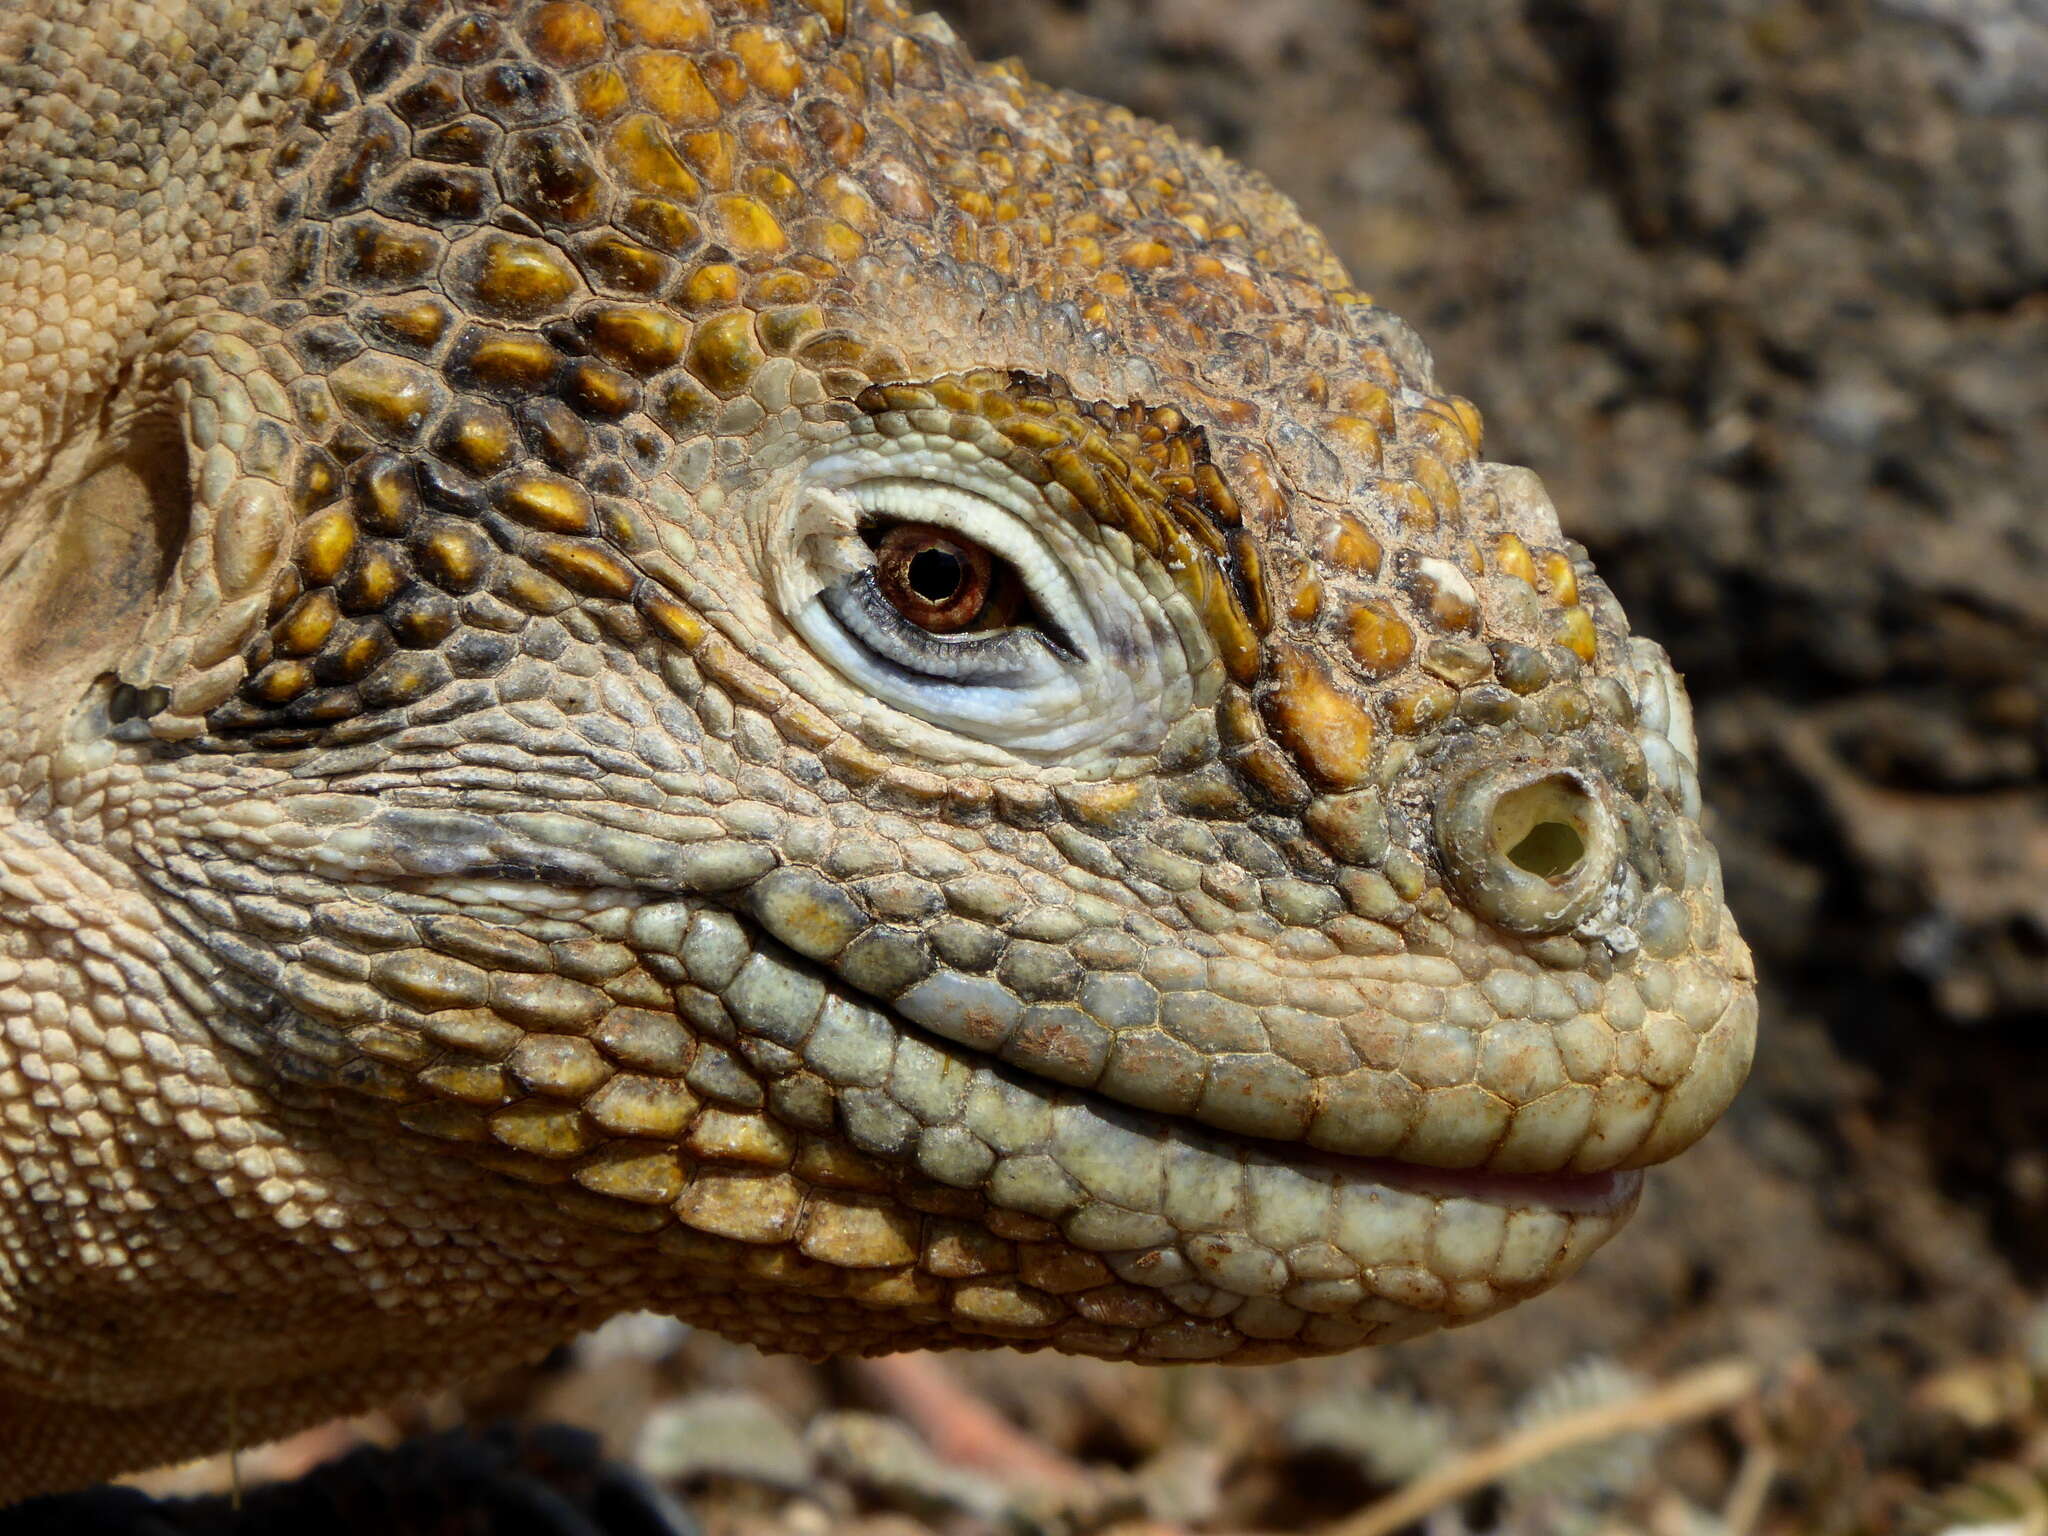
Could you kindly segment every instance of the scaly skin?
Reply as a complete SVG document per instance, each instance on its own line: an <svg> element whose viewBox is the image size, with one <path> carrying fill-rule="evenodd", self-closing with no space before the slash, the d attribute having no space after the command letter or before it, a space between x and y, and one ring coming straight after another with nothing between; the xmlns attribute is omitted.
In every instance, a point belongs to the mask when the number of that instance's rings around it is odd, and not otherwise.
<svg viewBox="0 0 2048 1536"><path fill-rule="evenodd" d="M0 1435L0 1496L21 1496L260 1436L541 1351L620 1308L656 1307L762 1346L812 1353L1008 1343L1139 1360L1268 1361L1394 1339L1491 1314L1565 1275L1627 1218L1640 1175L1705 1132L1740 1084L1754 1037L1752 976L1700 829L1685 700L1660 651L1628 629L1529 472L1482 461L1474 409L1436 390L1426 352L1264 182L1148 123L967 59L942 25L883 0L256 0L45 0L0 20ZM994 551L1030 595L1013 632L928 639L876 593L871 544L899 521L937 523Z"/></svg>

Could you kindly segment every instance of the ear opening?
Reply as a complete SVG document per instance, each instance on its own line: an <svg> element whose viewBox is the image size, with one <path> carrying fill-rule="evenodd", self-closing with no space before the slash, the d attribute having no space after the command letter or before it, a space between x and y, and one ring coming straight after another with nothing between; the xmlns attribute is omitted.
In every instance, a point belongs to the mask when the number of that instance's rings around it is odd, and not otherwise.
<svg viewBox="0 0 2048 1536"><path fill-rule="evenodd" d="M111 671L137 639L172 575L191 527L187 447L173 417L155 416L139 421L116 441L95 445L76 475L63 475L62 456L50 475L0 518L0 689L33 712L68 705L86 682Z"/></svg>

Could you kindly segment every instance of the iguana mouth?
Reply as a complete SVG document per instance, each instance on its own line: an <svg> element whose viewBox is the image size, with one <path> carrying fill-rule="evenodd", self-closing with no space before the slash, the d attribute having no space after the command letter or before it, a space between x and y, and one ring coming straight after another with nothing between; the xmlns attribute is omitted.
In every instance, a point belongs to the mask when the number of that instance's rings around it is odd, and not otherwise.
<svg viewBox="0 0 2048 1536"><path fill-rule="evenodd" d="M1537 1209L1625 1220L1639 1198L1647 1170L1637 1168L1590 1171L1502 1172L1487 1169L1448 1167L1389 1156L1363 1156L1323 1149L1307 1142L1267 1138L1202 1124L1185 1116L1137 1107L1106 1097L1095 1090L1048 1084L1062 1092L1086 1096L1103 1115L1179 1128L1306 1170L1324 1170L1346 1182L1377 1185L1436 1198L1457 1198L1509 1209ZM999 1071L1028 1080L1029 1070L1010 1066L900 1017L873 999L860 1000L889 1013L897 1029L948 1053L965 1053Z"/></svg>
<svg viewBox="0 0 2048 1536"><path fill-rule="evenodd" d="M1465 1189L1509 1192L1526 1186L1531 1198L1602 1202L1622 1197L1585 1164L1599 1157L1612 1167L1660 1162L1685 1143L1652 1149L1642 1128L1613 1146L1596 1137L1538 1146L1539 1153L1503 1163L1496 1154L1506 1138L1494 1127L1495 1145L1440 1159L1406 1150L1403 1136L1366 1119L1352 1124L1335 1115L1301 1119L1299 1133L1274 1134L1234 1113L1228 1098L1156 1102L1157 1083L1129 1077L1113 1084L1098 1064L1093 1075L1067 1072L1056 1029L1029 1039L1017 1020L1033 1011L1006 1000L1007 1018L978 1006L988 999L1004 1000L996 979L988 974L936 969L905 993L854 986L834 961L792 951L788 903L755 900L758 889L791 875L801 896L819 887L811 873L784 865L704 910L722 910L749 931L748 952L762 952L755 978L793 969L805 977L802 1007L773 985L765 990L736 975L726 1001L742 1024L783 1048L795 1048L814 1026L813 1013L827 995L887 1019L887 1028L1061 1089L1087 1092L1118 1112L1194 1127L1253 1146L1281 1149L1293 1160L1372 1176L1380 1168L1398 1181L1405 1169L1434 1173L1445 1192L1460 1180ZM529 835L539 818L517 815L504 819L503 835L522 850L517 863L473 868L462 876L405 880L402 888L460 908L483 903L505 912L566 915L634 904L661 911L664 892L588 886L569 864L547 876L529 858L537 846ZM1376 1032L1398 1042L1414 1027L1401 1018L1362 1011L1356 1014L1317 1017L1307 1025L1342 1050ZM1303 1077L1303 1073L1278 1052L1233 1047L1219 1057L1255 1086L1266 1069ZM1725 1050L1746 1043L1747 1018L1731 989L1722 1013L1694 1027ZM584 857L603 844L559 827L547 833L560 858ZM1109 1031L1113 1049L1123 1022L1107 1010L1094 1019L1066 1007L1075 1027ZM1138 976L1110 971L1083 977L1143 992ZM1549 1028L1526 1019L1519 1026L1533 1038ZM1350 1082L1368 1074L1356 1069L1331 1080ZM1158 1037L1156 1022L1130 1032ZM1705 1093L1723 1092L1719 1079L1708 1078ZM913 1012L900 1006L906 996L919 1004ZM1369 988L1371 977L1342 985ZM452 845L433 845L453 857Z"/></svg>
<svg viewBox="0 0 2048 1536"><path fill-rule="evenodd" d="M750 934L756 978L780 974L790 986L822 989L819 1024L803 1036L777 1041L817 1075L833 1077L844 1132L868 1153L946 1183L978 1190L990 1205L1049 1223L1072 1247L1098 1255L1127 1283L1163 1291L1197 1318L1243 1304L1294 1315L1303 1348L1339 1347L1484 1315L1562 1279L1628 1220L1644 1183L1641 1170L1528 1174L1436 1167L1398 1158L1357 1156L1215 1128L1169 1112L1132 1107L1091 1088L1060 1084L901 1018L882 1003L849 994L817 964ZM749 1028L737 978L722 991L742 1029ZM1211 1359L1239 1347L1205 1335ZM868 1055L859 1041L873 1042L887 1057Z"/></svg>
<svg viewBox="0 0 2048 1536"><path fill-rule="evenodd" d="M932 1049L1024 1081L1044 1081L1048 1089L1089 1097L1105 1114L1166 1126L1181 1126L1225 1144L1235 1144L1300 1167L1323 1169L1341 1177L1434 1196L1457 1197L1505 1207L1539 1208L1601 1216L1625 1216L1640 1194L1643 1170L1505 1172L1473 1167L1450 1167L1393 1156L1364 1156L1320 1148L1306 1141L1263 1137L1120 1101L1093 1089L1053 1083L1017 1065L949 1037L945 1031L902 1017L884 999L842 993L843 984L826 967L775 946L778 965L799 969L823 987L886 1016L896 1031L926 1043ZM454 911L481 902L537 915L588 914L625 901L646 899L626 889L580 885L566 871L563 879L536 878L536 870L508 868L451 878L414 878L401 888L448 902Z"/></svg>
<svg viewBox="0 0 2048 1536"><path fill-rule="evenodd" d="M1481 1168L1452 1168L1389 1156L1362 1156L1327 1150L1302 1141L1276 1140L1205 1125L1183 1116L1133 1107L1090 1090L1047 1085L1063 1093L1086 1097L1104 1117L1132 1120L1190 1133L1304 1170L1322 1170L1350 1184L1376 1185L1435 1198L1456 1198L1508 1209L1546 1210L1604 1218L1626 1219L1639 1197L1647 1171L1642 1168L1520 1173L1499 1172ZM996 1070L1027 1079L1031 1074L971 1051L904 1019L895 1018L896 1028L949 1052L967 1051Z"/></svg>
<svg viewBox="0 0 2048 1536"><path fill-rule="evenodd" d="M1465 1199L1505 1208L1543 1209L1599 1217L1626 1216L1639 1197L1646 1170L1637 1168L1579 1171L1505 1172L1476 1167L1451 1167L1391 1156L1364 1156L1329 1150L1304 1141L1263 1137L1202 1123L1188 1116L1133 1105L1102 1094L1098 1089L1058 1084L899 1016L880 1000L863 997L851 1000L886 1015L896 1030L945 1054L972 1061L1015 1080L1042 1083L1047 1090L1086 1100L1105 1118L1133 1121L1209 1139L1306 1170L1323 1170L1347 1182L1381 1185L1432 1197ZM830 989L839 985L824 969L793 955L782 962L811 972Z"/></svg>

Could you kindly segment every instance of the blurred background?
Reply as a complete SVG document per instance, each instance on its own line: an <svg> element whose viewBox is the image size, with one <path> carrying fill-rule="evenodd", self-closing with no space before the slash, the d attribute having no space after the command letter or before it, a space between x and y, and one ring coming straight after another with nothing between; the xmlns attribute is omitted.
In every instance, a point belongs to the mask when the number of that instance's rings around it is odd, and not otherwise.
<svg viewBox="0 0 2048 1536"><path fill-rule="evenodd" d="M2041 0L942 0L937 7L984 58L1015 53L1042 79L1124 103L1260 168L1326 230L1363 286L1420 328L1445 384L1483 409L1489 456L1534 467L1640 628L1665 642L1694 692L1713 831L1763 976L1765 1032L1752 1083L1722 1129L1651 1181L1641 1216L1574 1283L1479 1329L1329 1362L1259 1371L1153 1370L1008 1354L817 1368L758 1356L650 1319L625 1319L534 1373L251 1459L246 1473L286 1470L347 1438L516 1413L580 1421L681 1494L708 1531L744 1533L1372 1531L1358 1512L1421 1480L1431 1536L1495 1530L1706 1536L2006 1525L2012 1536L2048 1530L2048 1313L2048 781L2048 5ZM1602 1405L1646 1431L1531 1461L1531 1431L1598 1429Z"/></svg>

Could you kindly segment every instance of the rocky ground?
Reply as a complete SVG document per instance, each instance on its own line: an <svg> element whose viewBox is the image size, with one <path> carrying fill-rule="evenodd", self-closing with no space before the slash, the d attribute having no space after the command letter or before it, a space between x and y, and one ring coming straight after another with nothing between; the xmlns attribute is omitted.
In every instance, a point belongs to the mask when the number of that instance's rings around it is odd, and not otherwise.
<svg viewBox="0 0 2048 1536"><path fill-rule="evenodd" d="M1640 627L1666 641L1695 692L1714 829L1765 978L1767 1032L1752 1085L1725 1128L1653 1181L1642 1217L1571 1286L1476 1331L1334 1362L1257 1372L1147 1371L1015 1355L818 1369L762 1358L646 1321L617 1326L544 1370L417 1412L409 1424L541 1413L588 1423L682 1494L714 1532L1377 1531L1357 1511L1422 1478L1432 1536L1488 1529L1705 1536L1957 1524L1924 1500L1980 1464L1977 1517L2048 1520L2048 1492L2017 1469L2048 1464L2048 1333L2031 1300L2048 1278L2048 1069L2048 414L2048 3L2014 0L955 0L941 7L982 54L1019 53L1042 78L1128 103L1261 167L1327 229L1363 283L1431 340L1443 379L1485 410L1492 455L1536 467ZM1487 1479L1543 1431L1568 1440L1609 1404L1670 1429ZM391 1435L396 1419L336 1432L245 1465L275 1472L353 1434Z"/></svg>

